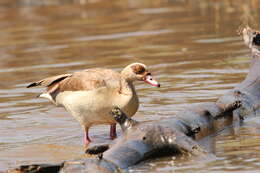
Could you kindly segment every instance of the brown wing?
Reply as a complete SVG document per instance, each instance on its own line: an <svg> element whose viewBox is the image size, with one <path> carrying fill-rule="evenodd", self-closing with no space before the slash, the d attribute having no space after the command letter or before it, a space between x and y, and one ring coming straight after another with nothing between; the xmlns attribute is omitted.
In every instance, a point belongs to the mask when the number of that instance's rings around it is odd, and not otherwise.
<svg viewBox="0 0 260 173"><path fill-rule="evenodd" d="M31 84L26 87L28 88L32 87L41 86L48 87L65 79L68 77L72 76L72 74L64 74L60 75L54 76L47 78L43 79L39 81L32 83Z"/></svg>
<svg viewBox="0 0 260 173"><path fill-rule="evenodd" d="M119 85L119 81L120 77L119 73L106 69L88 69L90 70L86 70L79 72L74 73L73 75L59 82L59 86L58 87L60 92L65 91L70 91L89 90L96 89L102 87L115 87Z"/></svg>
<svg viewBox="0 0 260 173"><path fill-rule="evenodd" d="M49 93L67 91L72 91L89 90L96 89L98 88L107 86L108 87L115 87L119 86L119 84L120 74L114 71L107 69L90 69L79 72L76 72L72 74L65 74L46 78L37 82L32 83L26 87L28 88L38 86L43 86L47 87L47 92Z"/></svg>

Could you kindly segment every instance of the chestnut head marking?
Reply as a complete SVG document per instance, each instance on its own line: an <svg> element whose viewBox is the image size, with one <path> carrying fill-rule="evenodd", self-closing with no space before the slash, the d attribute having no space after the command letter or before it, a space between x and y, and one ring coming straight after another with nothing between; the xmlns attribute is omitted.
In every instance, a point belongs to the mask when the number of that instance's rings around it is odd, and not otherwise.
<svg viewBox="0 0 260 173"><path fill-rule="evenodd" d="M134 73L139 75L144 73L148 70L145 69L147 68L140 64L136 64L132 66L131 67Z"/></svg>

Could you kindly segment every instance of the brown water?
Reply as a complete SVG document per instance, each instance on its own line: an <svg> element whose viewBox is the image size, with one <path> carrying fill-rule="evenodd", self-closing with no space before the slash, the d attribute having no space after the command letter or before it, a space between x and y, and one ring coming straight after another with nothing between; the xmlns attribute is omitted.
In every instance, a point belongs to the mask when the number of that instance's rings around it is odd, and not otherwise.
<svg viewBox="0 0 260 173"><path fill-rule="evenodd" d="M94 67L103 67L119 70L128 64L137 61L147 64L156 78L163 85L159 89L151 87L143 83L136 83L141 102L141 106L135 118L141 121L173 116L185 106L200 102L213 101L242 80L247 73L250 59L249 51L242 43L236 32L241 24L253 23L258 26L260 10L255 8L259 0L245 1L241 0L235 1L180 0L172 1L163 0L153 1L145 0L93 1L72 1L66 0L45 1L14 0L12 4L10 1L1 1L0 12L0 117L0 170L5 170L21 164L50 162L59 162L67 159L84 157L82 145L82 131L77 122L61 108L55 107L46 100L34 97L43 90L39 88L25 89L26 85L33 81L49 76L64 73L68 73ZM190 161L183 161L172 158L164 158L138 165L138 167L131 168L131 172L236 172L260 172L260 119L254 118L239 127L228 129L220 133L211 140L210 148L218 156L216 160L206 162ZM99 126L91 128L91 138L96 139L108 140L108 126Z"/></svg>

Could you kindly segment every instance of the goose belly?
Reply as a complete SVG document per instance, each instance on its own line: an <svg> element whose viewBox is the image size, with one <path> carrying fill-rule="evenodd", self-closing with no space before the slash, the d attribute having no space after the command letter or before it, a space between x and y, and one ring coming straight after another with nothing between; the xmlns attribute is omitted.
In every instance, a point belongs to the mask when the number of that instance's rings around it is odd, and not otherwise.
<svg viewBox="0 0 260 173"><path fill-rule="evenodd" d="M79 121L81 125L89 125L87 126L98 124L111 124L116 123L112 117L109 113L114 106L119 106L124 111L131 116L135 113L137 109L136 105L128 103L133 102L132 97L120 97L116 92L102 88L98 89L89 91L65 91L57 95L56 102L64 107L68 112L72 114L73 117Z"/></svg>

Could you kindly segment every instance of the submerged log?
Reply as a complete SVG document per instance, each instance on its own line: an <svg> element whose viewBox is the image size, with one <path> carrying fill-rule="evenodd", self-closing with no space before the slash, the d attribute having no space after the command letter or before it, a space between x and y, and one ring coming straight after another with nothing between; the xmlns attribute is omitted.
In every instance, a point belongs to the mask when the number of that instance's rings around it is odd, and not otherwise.
<svg viewBox="0 0 260 173"><path fill-rule="evenodd" d="M123 131L123 135L114 140L112 144L107 145L95 146L85 151L90 154L97 154L97 157L71 161L66 161L60 164L52 165L29 165L18 168L14 171L30 173L54 172L52 173L60 172L64 173L71 172L84 172L99 173L103 172L107 173L122 172L129 167L137 164L142 161L152 157L159 157L158 153L170 155L181 154L187 154L197 156L208 156L208 152L203 147L198 144L199 140L208 135L219 131L236 121L241 121L250 116L260 116L260 32L251 29L248 27L242 31L245 44L251 49L252 55L252 60L249 73L244 81L236 86L233 90L222 96L215 102L202 103L195 106L188 107L187 109L180 112L174 117L148 122L138 122L129 118L118 108L114 108L109 115L113 117L120 125Z"/></svg>

